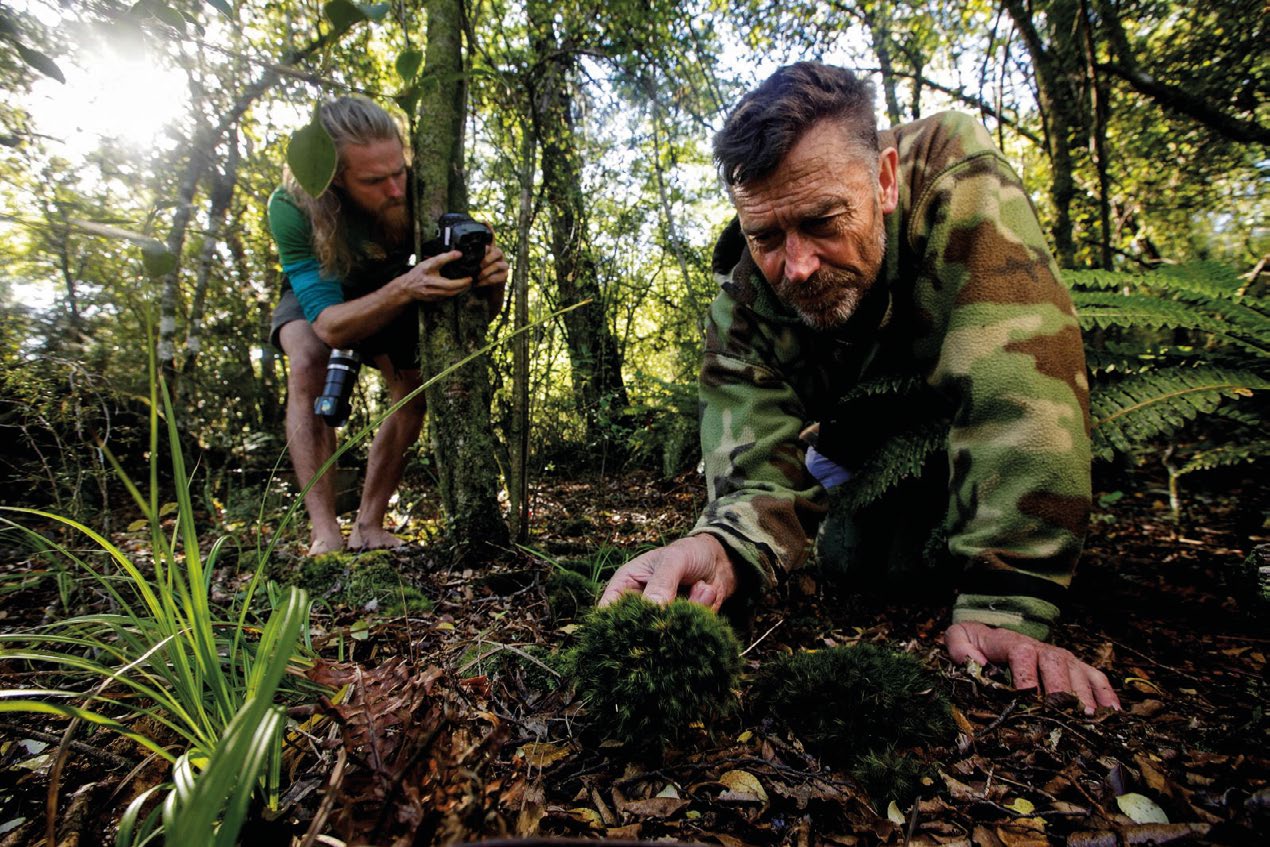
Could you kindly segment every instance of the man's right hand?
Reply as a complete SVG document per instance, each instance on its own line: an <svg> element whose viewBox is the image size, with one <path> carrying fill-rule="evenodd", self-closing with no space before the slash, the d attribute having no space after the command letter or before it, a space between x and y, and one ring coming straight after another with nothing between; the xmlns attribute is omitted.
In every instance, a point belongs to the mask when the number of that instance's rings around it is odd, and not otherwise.
<svg viewBox="0 0 1270 847"><path fill-rule="evenodd" d="M392 281L409 299L422 302L434 302L444 300L468 290L472 285L472 277L450 279L441 275L441 269L447 264L461 257L461 251L453 250L426 259Z"/></svg>
<svg viewBox="0 0 1270 847"><path fill-rule="evenodd" d="M628 592L642 593L646 599L659 604L668 604L686 590L687 599L707 606L716 611L737 588L736 574L730 558L719 541L709 534L699 534L684 538L635 558L618 569L607 585L598 605L604 607Z"/></svg>

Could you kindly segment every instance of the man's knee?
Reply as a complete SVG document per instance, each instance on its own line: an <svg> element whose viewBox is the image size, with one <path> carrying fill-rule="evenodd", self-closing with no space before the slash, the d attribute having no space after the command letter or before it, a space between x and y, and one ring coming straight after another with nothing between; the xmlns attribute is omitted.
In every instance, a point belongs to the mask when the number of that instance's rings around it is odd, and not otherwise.
<svg viewBox="0 0 1270 847"><path fill-rule="evenodd" d="M279 340L288 361L288 371L289 383L294 386L320 390L328 362L330 350L316 335L307 321L291 321L282 327L279 333Z"/></svg>

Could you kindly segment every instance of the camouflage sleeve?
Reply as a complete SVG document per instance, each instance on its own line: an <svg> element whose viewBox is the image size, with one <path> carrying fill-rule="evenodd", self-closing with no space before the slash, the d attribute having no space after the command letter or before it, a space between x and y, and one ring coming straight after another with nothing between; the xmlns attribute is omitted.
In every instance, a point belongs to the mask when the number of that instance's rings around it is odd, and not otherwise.
<svg viewBox="0 0 1270 847"><path fill-rule="evenodd" d="M1083 544L1091 499L1088 391L1083 349L1075 313L1023 185L977 123L968 119L957 131L976 134L987 150L942 173L924 192L910 219L909 243L925 242L927 260L934 265L932 296L946 318L930 383L955 401L956 409L949 437L950 491L948 516L949 551L965 568L952 620L979 621L1047 639Z"/></svg>
<svg viewBox="0 0 1270 847"><path fill-rule="evenodd" d="M806 561L817 524L824 513L826 494L805 469L799 435L807 417L790 375L798 355L796 336L791 329L766 320L738 301L725 288L713 302L708 320L704 358L700 377L701 437L709 501L691 534L709 533L720 541L732 557L742 584L772 586L778 572L794 568Z"/></svg>

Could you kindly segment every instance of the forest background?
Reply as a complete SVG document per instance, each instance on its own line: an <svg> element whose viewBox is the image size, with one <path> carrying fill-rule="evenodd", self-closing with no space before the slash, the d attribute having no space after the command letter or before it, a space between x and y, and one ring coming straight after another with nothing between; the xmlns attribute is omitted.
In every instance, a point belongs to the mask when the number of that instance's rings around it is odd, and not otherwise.
<svg viewBox="0 0 1270 847"><path fill-rule="evenodd" d="M494 226L519 275L512 301L488 329L489 340L505 340L517 324L589 300L567 316L550 318L527 333L527 361L516 372L511 344L497 344L485 359L493 390L490 419L498 461L508 478L525 438L529 479L582 459L607 472L634 462L672 473L696 463L694 383L704 311L715 287L708 271L712 240L731 212L709 161L708 140L737 96L785 60L823 58L857 68L877 82L880 120L889 125L951 107L978 114L1021 173L1065 267L1134 269L1210 258L1249 272L1267 253L1264 9L1258 2L1165 2L839 3L426 3L117 2L22 2L1 6L0 81L7 95L0 109L0 218L4 463L13 480L0 499L80 514L99 512L110 496L98 438L124 459L137 456L152 335L186 436L196 450L209 496L222 506L247 506L282 455L283 362L264 340L280 272L263 216L292 132L307 122L316 99L352 91L375 97L429 137L428 85L458 98L461 181L471 212ZM430 14L464 45L449 76L436 68ZM354 428L383 407L375 378L362 377ZM436 476L436 465L424 444L411 462L410 479ZM528 393L528 436L517 422L515 383ZM408 496L397 507L400 518L413 513Z"/></svg>
<svg viewBox="0 0 1270 847"><path fill-rule="evenodd" d="M229 845L251 808L311 844L329 818L348 840L433 835L436 843L491 832L715 835L720 843L803 843L816 828L907 840L921 812L923 834L1022 845L1117 832L1118 843L1164 842L1156 823L1117 817L1112 802L1145 785L1169 808L1177 836L1254 837L1269 807L1266 762L1230 732L1264 740L1265 549L1265 389L1270 386L1270 313L1265 296L1270 65L1264 3L1070 0L933 3L397 0L375 4L206 0L3 0L0 20L0 506L45 510L0 515L1 713L26 712L0 747L0 826L11 843L32 843L44 831L116 832L122 844L213 830ZM1127 713L1054 734L1052 714L985 677L945 665L962 711L956 762L945 756L941 797L916 803L905 827L748 714L702 758L641 774L610 747L577 744L570 722L580 704L533 674L576 629L550 585L566 568L552 554L586 554L577 578L600 576L637 549L681 531L701 503L695 387L714 238L732 214L709 158L709 139L736 98L782 62L825 58L872 77L884 126L954 108L978 115L1020 174L1039 211L1082 317L1093 385L1096 510L1068 637L1118 676ZM319 185L332 165L306 128L316 100L352 91L394 108L411 135L420 218L464 210L493 225L514 269L507 305L488 327L457 303L425 310L424 369L451 372L430 389L430 436L413 451L393 517L419 545L368 565L306 561L283 439L285 364L265 341L281 279L264 207L288 158ZM859 608L800 573L754 622L774 635L747 661L849 643L902 641L935 665L941 607ZM940 448L932 433L899 433L849 496L866 500L918 471ZM376 375L362 375L349 434L367 427L387 408ZM293 733L303 708L325 716L325 742L308 748ZM62 767L82 719L123 734L112 749L93 734ZM1047 805L1035 818L999 791L1035 787ZM392 585L355 598L357 578L374 572ZM1213 473L1194 496L1188 517L1180 479ZM364 466L364 444L353 443L344 471ZM390 734L402 755L393 762L375 746ZM489 670L497 655L529 662ZM33 748L60 739L57 758ZM144 494L121 479L151 479Z"/></svg>

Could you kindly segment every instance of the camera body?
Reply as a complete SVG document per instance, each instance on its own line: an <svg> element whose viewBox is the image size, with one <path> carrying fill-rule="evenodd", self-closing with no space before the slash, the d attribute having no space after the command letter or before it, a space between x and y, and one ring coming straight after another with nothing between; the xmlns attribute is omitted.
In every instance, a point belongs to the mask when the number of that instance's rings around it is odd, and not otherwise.
<svg viewBox="0 0 1270 847"><path fill-rule="evenodd" d="M351 413L352 393L361 365L361 356L353 349L333 349L329 356L326 376L322 392L314 401L314 413L323 419L329 427L340 427L347 423Z"/></svg>
<svg viewBox="0 0 1270 847"><path fill-rule="evenodd" d="M489 227L463 214L455 213L445 213L438 220L438 236L422 245L422 259L459 249L463 255L442 267L440 274L449 279L472 277L474 281L478 275L487 248L493 241L493 233Z"/></svg>

